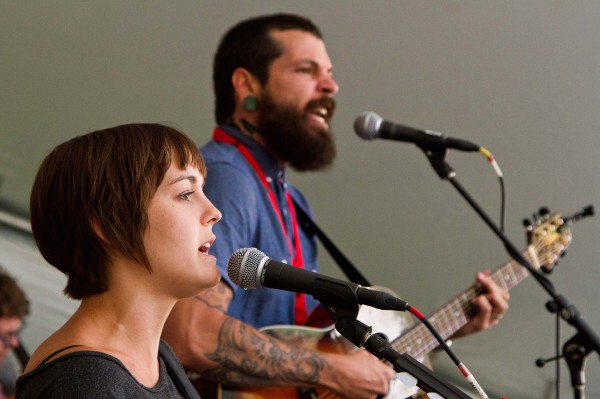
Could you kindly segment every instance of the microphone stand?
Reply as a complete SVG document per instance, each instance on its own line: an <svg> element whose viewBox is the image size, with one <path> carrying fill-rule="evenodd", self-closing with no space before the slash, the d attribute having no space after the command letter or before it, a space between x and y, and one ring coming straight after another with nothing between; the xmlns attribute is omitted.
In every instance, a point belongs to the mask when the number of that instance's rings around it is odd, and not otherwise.
<svg viewBox="0 0 600 399"><path fill-rule="evenodd" d="M449 383L438 377L430 370L408 354L400 354L392 348L391 344L385 335L380 333L371 334L372 327L366 325L358 320L343 316L339 316L334 321L336 329L346 338L358 347L363 347L380 359L385 360L391 364L397 373L404 372L408 373L417 379L417 386L427 393L436 393L447 399L469 399L470 397Z"/></svg>
<svg viewBox="0 0 600 399"><path fill-rule="evenodd" d="M494 223L491 219L466 191L456 179L456 174L445 160L447 149L436 145L418 144L425 154L433 168L441 179L448 180L471 206L503 243L509 254L514 260L526 268L529 272L550 295L556 311L559 312L560 316L575 328L578 332L572 339L567 342L563 348L571 373L571 377L576 399L581 399L585 398L584 391L585 381L583 370L586 355L593 350L600 355L600 337L585 320L575 306L568 301L564 296L556 292L551 282L534 268ZM575 220L593 214L593 208L589 207L578 214L568 219Z"/></svg>
<svg viewBox="0 0 600 399"><path fill-rule="evenodd" d="M563 355L569 368L571 375L571 384L574 390L574 399L581 399L585 398L585 372L584 372L586 357L591 350L591 345L586 342L586 338L579 333L577 333L563 345Z"/></svg>
<svg viewBox="0 0 600 399"><path fill-rule="evenodd" d="M395 351L385 335L380 333L372 334L372 328L356 319L359 309L358 300L350 286L317 279L313 296L325 306L333 320L336 330L357 347L363 347L378 358L389 362L397 373L406 372L417 379L417 386L427 393L435 392L447 399L468 399L471 398L451 384L438 377L430 370L415 359L406 354L402 355ZM340 287L347 287L347 293L340 295ZM352 300L353 294L356 301Z"/></svg>

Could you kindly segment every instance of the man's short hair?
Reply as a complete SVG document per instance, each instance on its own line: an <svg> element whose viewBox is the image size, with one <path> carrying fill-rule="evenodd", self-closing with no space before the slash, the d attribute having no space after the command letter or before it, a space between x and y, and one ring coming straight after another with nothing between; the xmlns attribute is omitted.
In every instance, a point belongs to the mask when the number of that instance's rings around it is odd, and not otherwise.
<svg viewBox="0 0 600 399"><path fill-rule="evenodd" d="M234 90L231 80L232 75L236 68L242 67L246 69L256 77L263 86L268 81L270 64L283 53L280 44L270 36L272 31L299 30L310 33L321 40L323 37L318 27L306 17L290 14L274 14L251 18L240 22L229 30L222 38L214 58L213 67L213 83L216 100L215 117L218 124L226 123L233 113L235 108Z"/></svg>
<svg viewBox="0 0 600 399"><path fill-rule="evenodd" d="M194 142L183 133L173 128L158 124L128 124L89 133L72 139L56 147L43 161L34 182L30 200L31 225L35 240L44 258L67 276L66 295L76 299L106 291L108 282L106 270L109 247L152 270L143 243L143 234L148 224L147 211L151 199L164 177L171 163L171 157L182 169L191 164L205 174L204 162ZM94 225L100 228L102 238L97 234Z"/></svg>

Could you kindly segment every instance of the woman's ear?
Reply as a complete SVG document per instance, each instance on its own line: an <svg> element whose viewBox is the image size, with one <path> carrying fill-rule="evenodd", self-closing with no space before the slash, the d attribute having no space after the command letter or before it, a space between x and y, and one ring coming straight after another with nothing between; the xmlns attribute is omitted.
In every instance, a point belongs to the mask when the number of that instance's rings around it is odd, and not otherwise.
<svg viewBox="0 0 600 399"><path fill-rule="evenodd" d="M97 236L105 243L103 244L109 244L106 239L101 226L96 215L92 215L91 218L91 225L92 229Z"/></svg>

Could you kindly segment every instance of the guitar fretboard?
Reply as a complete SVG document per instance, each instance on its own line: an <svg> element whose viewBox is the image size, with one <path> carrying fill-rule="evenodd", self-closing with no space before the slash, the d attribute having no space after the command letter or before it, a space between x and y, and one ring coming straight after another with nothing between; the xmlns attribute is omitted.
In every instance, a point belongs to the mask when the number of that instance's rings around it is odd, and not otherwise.
<svg viewBox="0 0 600 399"><path fill-rule="evenodd" d="M477 285L462 292L441 308L426 318L445 340L461 328L475 316L475 310L472 305L473 299L484 292L484 287ZM421 359L440 344L423 324L418 324L392 342L392 347L400 353L406 353L417 359ZM508 291L525 279L530 273L516 261L512 260L493 272L491 277L496 284ZM532 256L526 250L522 255L532 264Z"/></svg>

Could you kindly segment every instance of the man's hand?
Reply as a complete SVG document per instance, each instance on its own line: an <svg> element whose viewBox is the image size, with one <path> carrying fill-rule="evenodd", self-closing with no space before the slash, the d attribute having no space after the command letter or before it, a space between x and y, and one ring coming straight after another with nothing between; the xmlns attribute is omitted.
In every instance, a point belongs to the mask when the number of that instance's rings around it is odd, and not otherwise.
<svg viewBox="0 0 600 399"><path fill-rule="evenodd" d="M375 398L381 395L386 395L389 390L391 381L395 378L396 374L393 369L365 350L360 349L347 355L342 355L324 354L323 356L333 369L323 371L321 379L319 383L335 391L345 398L354 399Z"/></svg>
<svg viewBox="0 0 600 399"><path fill-rule="evenodd" d="M472 303L475 313L475 317L453 335L452 338L459 338L476 332L485 330L498 324L500 320L509 307L508 302L510 298L510 294L505 290L499 287L492 279L488 270L484 272L479 272L476 277L476 283L480 284L484 287L485 292L474 299Z"/></svg>

